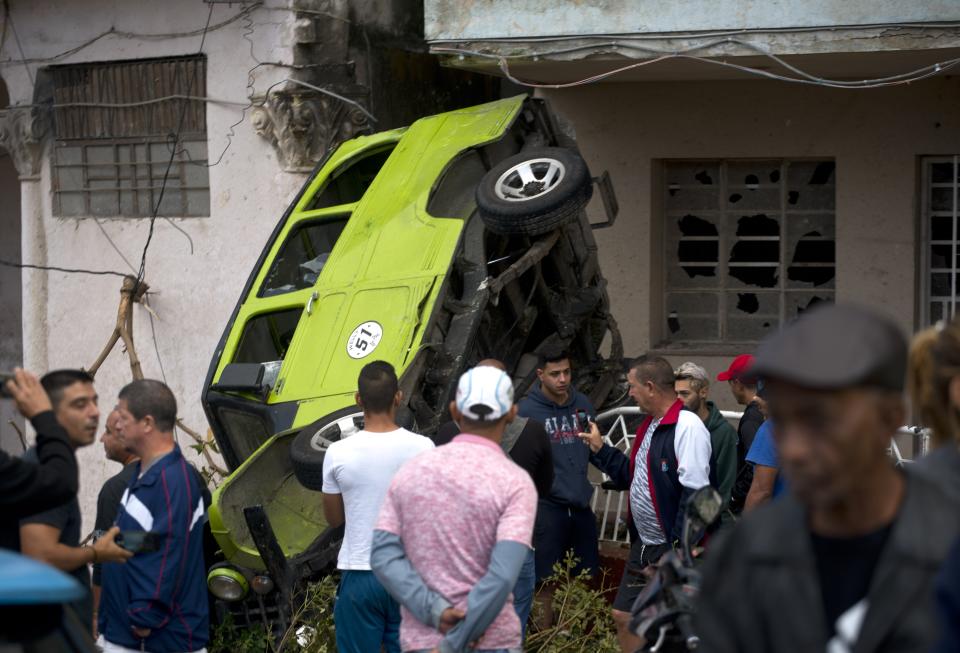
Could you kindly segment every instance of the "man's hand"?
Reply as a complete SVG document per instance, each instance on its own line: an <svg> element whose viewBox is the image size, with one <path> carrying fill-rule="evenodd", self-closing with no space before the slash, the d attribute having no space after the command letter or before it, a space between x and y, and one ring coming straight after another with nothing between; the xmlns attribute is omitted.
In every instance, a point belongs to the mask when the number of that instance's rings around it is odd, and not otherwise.
<svg viewBox="0 0 960 653"><path fill-rule="evenodd" d="M132 625L132 631L135 637L141 639L145 639L149 637L152 631L148 628L140 628Z"/></svg>
<svg viewBox="0 0 960 653"><path fill-rule="evenodd" d="M589 446L591 452L596 453L603 447L603 438L596 423L592 421L589 422L590 428L589 432L583 432L579 433L579 436L582 441Z"/></svg>
<svg viewBox="0 0 960 653"><path fill-rule="evenodd" d="M115 539L120 530L116 525L110 529L92 545L96 558L95 562L118 562L122 563L133 556L133 553L123 548L116 544Z"/></svg>
<svg viewBox="0 0 960 653"><path fill-rule="evenodd" d="M16 403L18 409L24 417L28 420L41 413L52 409L52 404L46 392L35 375L20 368L14 368L14 377L6 383L6 388Z"/></svg>
<svg viewBox="0 0 960 653"><path fill-rule="evenodd" d="M465 612L455 608L447 608L442 612L438 626L439 633L445 634L460 622L465 616Z"/></svg>

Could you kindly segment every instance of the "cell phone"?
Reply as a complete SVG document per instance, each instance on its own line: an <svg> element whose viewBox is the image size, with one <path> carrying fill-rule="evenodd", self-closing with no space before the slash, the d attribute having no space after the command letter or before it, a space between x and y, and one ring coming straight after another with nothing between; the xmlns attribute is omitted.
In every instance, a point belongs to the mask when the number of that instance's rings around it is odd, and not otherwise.
<svg viewBox="0 0 960 653"><path fill-rule="evenodd" d="M145 531L120 531L114 541L121 547L135 554L142 553L153 552L159 550L160 544L160 536L156 533Z"/></svg>
<svg viewBox="0 0 960 653"><path fill-rule="evenodd" d="M14 378L13 372L4 371L0 371L0 397L7 398L12 398L12 395L8 391L6 387L6 382Z"/></svg>
<svg viewBox="0 0 960 653"><path fill-rule="evenodd" d="M160 545L160 536L156 533L145 531L131 531L120 531L114 540L117 545L135 554L157 551ZM88 541L96 542L99 538L105 535L107 531L101 530L95 530L80 544L84 544Z"/></svg>
<svg viewBox="0 0 960 653"><path fill-rule="evenodd" d="M582 409L577 409L576 416L580 432L586 433L590 431L590 424L591 422L589 414L586 410Z"/></svg>

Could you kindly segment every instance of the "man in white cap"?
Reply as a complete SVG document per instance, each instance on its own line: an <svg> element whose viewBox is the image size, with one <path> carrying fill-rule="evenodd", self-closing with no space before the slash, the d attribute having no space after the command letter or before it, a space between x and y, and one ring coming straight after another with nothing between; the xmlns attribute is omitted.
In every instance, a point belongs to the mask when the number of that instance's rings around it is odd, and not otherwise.
<svg viewBox="0 0 960 653"><path fill-rule="evenodd" d="M374 534L371 566L379 581L402 606L400 637L402 651L483 652L520 651L521 625L509 597L530 549L538 496L529 475L506 456L500 445L505 427L516 415L510 376L495 367L479 366L461 376L450 411L462 430L449 444L424 453L404 465L396 474L382 506Z"/></svg>

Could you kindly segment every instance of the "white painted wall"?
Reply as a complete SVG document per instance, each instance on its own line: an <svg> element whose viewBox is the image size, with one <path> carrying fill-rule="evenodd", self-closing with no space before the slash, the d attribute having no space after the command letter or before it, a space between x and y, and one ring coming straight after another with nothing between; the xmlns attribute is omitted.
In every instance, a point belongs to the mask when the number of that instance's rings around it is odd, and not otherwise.
<svg viewBox="0 0 960 653"><path fill-rule="evenodd" d="M141 306L135 309L135 340L146 377L161 378L160 358L167 378L180 404L180 412L186 424L205 434L207 426L200 402L201 387L211 355L250 270L273 227L304 179L281 171L272 148L252 130L248 110L220 164L209 169L211 217L174 220L193 239L193 253L186 237L165 221L158 219L147 260L146 281L155 293L149 301L160 318L155 324L159 355L154 350L148 314ZM91 366L114 328L121 278L26 272L24 282L25 365L39 372L58 367ZM165 0L161 3L138 0L87 0L80 2L45 0L12 0L8 4L27 59L48 57L78 46L106 30L152 34L202 30L211 6L213 26L241 12L243 5L207 4L197 0ZM68 267L131 271L121 254L136 268L147 236L148 219L85 219L52 218L49 162L46 157L39 179L22 181L24 262ZM208 33L203 50L207 57L207 93L212 98L246 102L248 71L255 63L243 34L251 27L254 55L262 61L290 61L288 30L293 14L280 8L283 0L276 0L250 13L250 21L240 20ZM108 35L56 64L196 54L202 37L198 34L177 38L149 38ZM120 468L106 461L99 443L78 453L82 468L80 497L85 529L92 527L97 493L103 481ZM127 358L118 345L96 377L103 419L115 403L118 390L131 379ZM241 119L239 107L207 104L207 130L211 162L226 148L231 124ZM30 78L43 63L29 63L29 75L23 63L7 61L0 68L13 105L31 103L33 94ZM285 76L286 69L264 66L253 72L255 89L261 94L270 83ZM1 59L21 59L15 40L8 35ZM180 442L185 448L190 439L181 433ZM106 240L109 234L119 252Z"/></svg>

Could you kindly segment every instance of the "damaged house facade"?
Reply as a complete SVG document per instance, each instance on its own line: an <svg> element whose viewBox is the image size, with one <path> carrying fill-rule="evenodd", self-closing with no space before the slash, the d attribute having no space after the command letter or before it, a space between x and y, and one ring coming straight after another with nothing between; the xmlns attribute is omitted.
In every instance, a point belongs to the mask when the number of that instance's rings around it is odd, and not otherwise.
<svg viewBox="0 0 960 653"><path fill-rule="evenodd" d="M8 0L0 40L0 164L0 261L37 267L0 266L0 371L20 365L40 373L59 367L92 368L116 324L124 275L141 276L149 289L144 302L133 305L133 339L144 376L166 380L177 397L183 424L203 437L208 429L199 397L213 351L266 241L310 172L336 142L365 133L407 125L420 116L497 98L500 82L492 78L442 67L422 46L422 4L406 0L274 0L243 2L187 0L113 2L108 0ZM105 460L100 444L78 451L83 473L80 497L86 524L91 524L100 485L120 468ZM118 343L96 373L102 427L121 387L131 380L129 354ZM15 454L23 450L11 401L0 400L2 446ZM195 442L182 429L177 435L181 447L205 467L211 463L187 448Z"/></svg>
<svg viewBox="0 0 960 653"><path fill-rule="evenodd" d="M958 279L958 184L960 180L960 5L946 0L907 3L824 0L789 4L720 0L667 3L590 1L573 3L425 0L425 32L431 51L447 65L505 77L546 98L573 125L581 150L594 170L610 170L622 210L615 228L596 233L611 298L629 356L653 349L676 364L692 358L716 374L734 355L751 351L763 337L819 301L855 301L880 308L894 317L909 332L954 314ZM715 398L725 408L734 408L727 392L719 388Z"/></svg>

